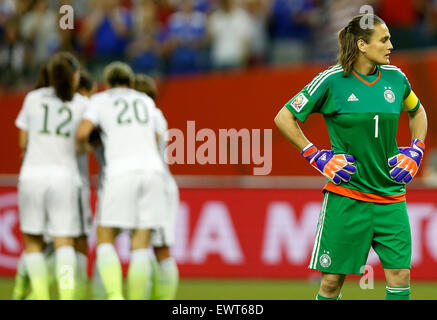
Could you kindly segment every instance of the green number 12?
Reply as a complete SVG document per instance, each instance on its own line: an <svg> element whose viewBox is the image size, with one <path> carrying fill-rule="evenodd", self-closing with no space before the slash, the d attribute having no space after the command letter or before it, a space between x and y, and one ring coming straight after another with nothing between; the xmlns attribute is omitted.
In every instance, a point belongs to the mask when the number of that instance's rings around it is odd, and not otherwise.
<svg viewBox="0 0 437 320"><path fill-rule="evenodd" d="M60 136L69 137L70 135L70 131L61 130L70 123L72 119L72 113L70 109L66 106L62 106L58 111L58 114L61 114L66 113L66 117L56 128L56 135ZM51 134L51 133L48 129L48 121L49 107L47 104L43 104L42 107L44 110L44 118L43 127L41 131L39 131L39 133L44 134Z"/></svg>

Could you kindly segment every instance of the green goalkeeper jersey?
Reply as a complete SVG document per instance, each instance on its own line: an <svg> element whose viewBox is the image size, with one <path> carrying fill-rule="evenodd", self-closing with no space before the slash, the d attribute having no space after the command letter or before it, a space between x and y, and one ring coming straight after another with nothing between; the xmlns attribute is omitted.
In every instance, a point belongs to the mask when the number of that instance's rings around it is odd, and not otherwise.
<svg viewBox="0 0 437 320"><path fill-rule="evenodd" d="M361 200L375 202L396 202L405 200L405 185L392 180L389 173L388 159L398 153L398 148L396 138L399 116L402 111L414 111L419 108L420 102L415 95L405 74L398 67L387 65L377 66L376 72L372 75L363 75L354 70L345 78L342 66L334 66L319 74L294 97L285 106L303 123L311 113L320 113L324 116L333 150L335 154L348 154L355 157L357 172L352 176L350 181L337 186L329 181L324 189Z"/></svg>

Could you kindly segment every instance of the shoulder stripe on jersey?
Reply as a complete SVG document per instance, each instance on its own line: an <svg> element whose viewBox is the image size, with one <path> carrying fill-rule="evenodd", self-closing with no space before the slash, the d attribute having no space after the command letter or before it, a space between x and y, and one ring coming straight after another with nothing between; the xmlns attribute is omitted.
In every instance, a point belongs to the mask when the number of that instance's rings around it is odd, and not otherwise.
<svg viewBox="0 0 437 320"><path fill-rule="evenodd" d="M398 71L400 73L405 77L406 77L405 73L399 68L395 66L388 65L386 66L381 66L381 69L387 70Z"/></svg>
<svg viewBox="0 0 437 320"><path fill-rule="evenodd" d="M341 70L337 70L327 74L322 78L314 88L309 91L310 96L312 96L314 93L323 82L330 76L337 73L342 72L343 72L343 69L339 69Z"/></svg>
<svg viewBox="0 0 437 320"><path fill-rule="evenodd" d="M394 65L380 65L381 68L395 68L399 69L400 68Z"/></svg>
<svg viewBox="0 0 437 320"><path fill-rule="evenodd" d="M343 69L340 67L336 67L335 69L333 68L325 72L318 77L311 85L307 87L307 91L309 92L313 92L314 88L318 86L326 77L338 71L342 71ZM309 94L312 95L313 93Z"/></svg>
<svg viewBox="0 0 437 320"><path fill-rule="evenodd" d="M390 70L396 70L401 71L401 69L395 66L387 65L383 65L385 66L381 66L380 65L381 69Z"/></svg>
<svg viewBox="0 0 437 320"><path fill-rule="evenodd" d="M319 78L325 74L330 71L332 71L333 68L337 68L339 66L332 66L325 70L318 73L314 78L309 84L309 85L313 83Z"/></svg>
<svg viewBox="0 0 437 320"><path fill-rule="evenodd" d="M310 90L310 88L316 84L318 80L319 80L325 75L330 72L335 71L333 70L337 70L342 66L334 66L318 74L307 86L308 90Z"/></svg>
<svg viewBox="0 0 437 320"><path fill-rule="evenodd" d="M327 70L326 70L318 75L312 80L310 84L308 84L307 89L309 91L316 85L318 81L324 77L325 75L334 71L339 70L340 67L341 69L341 66L336 66L331 68Z"/></svg>
<svg viewBox="0 0 437 320"><path fill-rule="evenodd" d="M394 70L401 71L401 69L396 67L381 67L381 69L388 70Z"/></svg>

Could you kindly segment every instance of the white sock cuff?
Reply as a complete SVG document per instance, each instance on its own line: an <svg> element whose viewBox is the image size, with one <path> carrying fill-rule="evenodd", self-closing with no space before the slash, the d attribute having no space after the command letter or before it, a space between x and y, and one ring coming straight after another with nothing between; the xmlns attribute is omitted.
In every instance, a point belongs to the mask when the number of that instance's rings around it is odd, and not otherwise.
<svg viewBox="0 0 437 320"><path fill-rule="evenodd" d="M23 252L20 257L18 263L17 267L17 271L25 271L26 265L26 254L23 250Z"/></svg>
<svg viewBox="0 0 437 320"><path fill-rule="evenodd" d="M99 245L98 244L97 251L97 255L101 255L117 253L116 252L114 245L110 243L103 243Z"/></svg>
<svg viewBox="0 0 437 320"><path fill-rule="evenodd" d="M151 260L151 250L149 249L143 248L141 249L136 249L131 252L131 261L140 262L147 262Z"/></svg>
<svg viewBox="0 0 437 320"><path fill-rule="evenodd" d="M65 265L69 265L74 267L75 269L77 265L76 254L76 253L73 247L71 246L63 246L55 250L55 257L56 269L60 268L60 266Z"/></svg>
<svg viewBox="0 0 437 320"><path fill-rule="evenodd" d="M32 253L25 253L24 258L25 263L27 264L31 263L29 264L35 263L33 262L45 261L45 260L44 256L42 252L34 252Z"/></svg>
<svg viewBox="0 0 437 320"><path fill-rule="evenodd" d="M55 250L56 255L65 255L74 256L77 254L72 246L63 246Z"/></svg>
<svg viewBox="0 0 437 320"><path fill-rule="evenodd" d="M34 252L32 253L26 253L24 257L25 264L27 271L30 275L42 275L46 276L47 274L47 267L46 262L44 256L42 252Z"/></svg>
<svg viewBox="0 0 437 320"><path fill-rule="evenodd" d="M169 257L165 259L160 261L159 263L163 268L170 267L174 267L172 266L176 265L176 261L173 257Z"/></svg>

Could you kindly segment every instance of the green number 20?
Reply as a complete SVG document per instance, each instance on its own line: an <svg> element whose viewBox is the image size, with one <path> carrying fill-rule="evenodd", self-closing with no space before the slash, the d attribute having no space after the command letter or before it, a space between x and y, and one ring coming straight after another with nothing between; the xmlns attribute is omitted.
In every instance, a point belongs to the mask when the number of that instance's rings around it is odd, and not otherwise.
<svg viewBox="0 0 437 320"><path fill-rule="evenodd" d="M141 124L146 124L149 118L146 104L142 101L138 99L133 101L132 105L136 121ZM116 107L121 106L121 109L118 115L117 119L117 123L121 125L132 123L132 118L129 116L128 111L130 106L125 99L120 98L115 101L114 104ZM141 115L140 106L144 111Z"/></svg>
<svg viewBox="0 0 437 320"><path fill-rule="evenodd" d="M68 107L64 105L58 110L58 114L60 115L66 113L66 118L57 126L55 131L56 135L65 137L69 137L72 131L68 130L63 130L65 126L66 126L71 122L72 118L72 111ZM48 121L49 107L47 104L43 104L42 106L44 110L44 118L43 129L39 132L42 134L51 134L51 133L48 129Z"/></svg>

